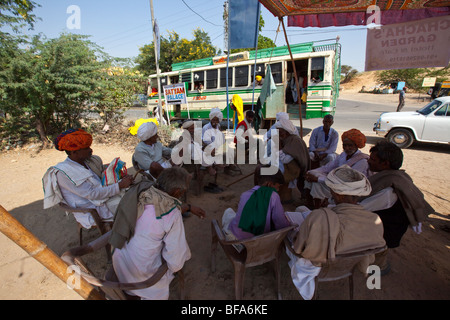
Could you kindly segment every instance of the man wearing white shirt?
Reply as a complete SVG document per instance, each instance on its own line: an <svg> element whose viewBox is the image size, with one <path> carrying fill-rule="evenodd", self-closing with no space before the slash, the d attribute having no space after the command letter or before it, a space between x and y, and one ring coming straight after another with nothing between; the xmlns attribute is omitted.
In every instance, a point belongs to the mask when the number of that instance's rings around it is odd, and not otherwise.
<svg viewBox="0 0 450 320"><path fill-rule="evenodd" d="M158 140L158 129L155 123L151 122L145 122L139 126L137 133L138 137L141 141L136 147L132 157L132 161L134 166L144 170L156 179L163 169L169 168L173 165L170 160L171 153L171 149L163 146Z"/></svg>
<svg viewBox="0 0 450 320"><path fill-rule="evenodd" d="M119 248L115 248L113 256L113 267L119 281L128 283L139 282L149 279L158 269L164 261L167 263L168 269L165 275L153 286L143 289L127 291L130 295L137 296L144 300L167 300L169 296L169 285L174 277L174 273L180 270L191 257L191 252L186 238L182 215L183 211L194 209L182 205L180 199L186 192L188 188L188 173L184 168L172 167L163 171L158 178L155 185L142 192L139 199L137 219L132 237ZM205 216L205 212L201 208L196 208L195 212L202 220Z"/></svg>
<svg viewBox="0 0 450 320"><path fill-rule="evenodd" d="M336 159L336 152L339 139L339 135L337 131L331 127L333 123L333 116L329 114L323 117L323 126L318 127L313 130L309 142L309 148L311 161L319 163L319 166L322 166Z"/></svg>
<svg viewBox="0 0 450 320"><path fill-rule="evenodd" d="M43 178L44 192L44 209L49 208L62 202L74 208L95 208L99 214L100 218L105 221L112 221L118 201L113 200L114 197L120 197L121 190L130 186L133 181L133 177L129 175L124 176L119 182L104 186L102 185L101 178L103 167L101 159L97 156L92 155L93 151L90 147L92 143L92 136L88 133L81 129L76 130L69 129L57 137L55 141L55 146L57 150L66 152L68 156L64 161L48 169ZM88 229L96 225L93 217L89 214L75 212L74 217L84 228Z"/></svg>
<svg viewBox="0 0 450 320"><path fill-rule="evenodd" d="M326 165L307 172L305 178L305 189L309 189L313 203L309 203L309 206L316 208L327 206L328 202L328 199L331 199L331 193L325 182L327 174L336 168L346 164L352 168L362 173L367 177L370 175L369 167L367 161L369 157L368 155L363 153L359 150L365 146L366 136L356 129L352 129L342 134L343 147L344 151L335 160L328 163Z"/></svg>

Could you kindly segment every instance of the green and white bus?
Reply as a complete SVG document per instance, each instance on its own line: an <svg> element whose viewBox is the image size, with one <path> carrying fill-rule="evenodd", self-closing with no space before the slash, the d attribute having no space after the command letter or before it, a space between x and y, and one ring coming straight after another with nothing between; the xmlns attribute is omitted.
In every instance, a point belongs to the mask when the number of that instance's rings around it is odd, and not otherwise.
<svg viewBox="0 0 450 320"><path fill-rule="evenodd" d="M293 63L287 46L248 51L230 55L228 66L228 101L237 93L244 101L244 111L251 109L256 106L256 102L261 91L261 85L256 85L253 93L253 83L254 69L256 65L256 75L265 76L266 66L270 65L273 78L277 89L262 107L264 127L268 127L275 119L276 113L285 112L289 113L291 119L299 119L299 105L297 101L303 96L297 93L294 76ZM186 88L187 104L177 105L165 105L163 100L163 107L168 113L171 120L188 119L208 119L211 108L218 107L223 111L224 119L227 119L227 102L226 79L227 55L186 62L173 64L171 72L160 73L160 87L162 92L165 85L184 83ZM290 46L300 86L306 94L302 103L302 114L304 118L319 118L335 112L339 89L341 68L340 57L341 45L335 41L327 44L303 43ZM158 92L157 74L149 76L148 101L149 111L153 111L158 104ZM229 117L233 116L234 111L230 110ZM160 98L164 99L163 91ZM255 54L257 55L255 66Z"/></svg>

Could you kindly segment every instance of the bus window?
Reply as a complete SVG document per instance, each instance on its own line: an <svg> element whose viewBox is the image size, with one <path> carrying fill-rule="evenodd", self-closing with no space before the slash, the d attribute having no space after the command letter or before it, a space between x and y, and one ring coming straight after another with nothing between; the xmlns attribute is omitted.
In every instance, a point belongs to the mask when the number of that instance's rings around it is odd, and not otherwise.
<svg viewBox="0 0 450 320"><path fill-rule="evenodd" d="M259 75L263 77L265 76L265 65L263 64L257 64L256 67L256 75ZM253 64L251 67L251 77L253 80L253 78L255 67Z"/></svg>
<svg viewBox="0 0 450 320"><path fill-rule="evenodd" d="M220 87L226 87L226 68L221 68L220 71ZM233 68L229 68L228 71L228 86L231 87L232 85L233 72Z"/></svg>
<svg viewBox="0 0 450 320"><path fill-rule="evenodd" d="M175 84L179 83L179 76L177 75L178 76L173 76L169 78L170 80L170 84Z"/></svg>
<svg viewBox="0 0 450 320"><path fill-rule="evenodd" d="M191 73L182 73L181 76L181 82L187 83L186 88L187 86L187 90L191 90L192 89L191 86Z"/></svg>
<svg viewBox="0 0 450 320"><path fill-rule="evenodd" d="M149 82L149 88L148 93L150 97L151 97L155 96L158 92L157 78L151 78Z"/></svg>
<svg viewBox="0 0 450 320"><path fill-rule="evenodd" d="M248 86L249 84L249 73L248 75L249 67L247 66L237 66L239 67L235 67L235 85L233 86L237 87Z"/></svg>
<svg viewBox="0 0 450 320"><path fill-rule="evenodd" d="M161 90L163 90L163 87L167 85L168 85L168 81L167 77L161 77L160 80L161 86Z"/></svg>
<svg viewBox="0 0 450 320"><path fill-rule="evenodd" d="M218 80L218 71L217 69L215 70L208 70L206 73L206 89L215 89L217 88Z"/></svg>
<svg viewBox="0 0 450 320"><path fill-rule="evenodd" d="M204 86L204 71L200 71L198 72L194 72L194 90L203 90Z"/></svg>
<svg viewBox="0 0 450 320"><path fill-rule="evenodd" d="M316 57L311 59L311 81L315 82L319 82L324 80L324 70L325 58L323 57Z"/></svg>
<svg viewBox="0 0 450 320"><path fill-rule="evenodd" d="M283 82L282 73L282 63L280 62L278 63L270 64L271 70L272 75L275 83L278 84L282 83Z"/></svg>

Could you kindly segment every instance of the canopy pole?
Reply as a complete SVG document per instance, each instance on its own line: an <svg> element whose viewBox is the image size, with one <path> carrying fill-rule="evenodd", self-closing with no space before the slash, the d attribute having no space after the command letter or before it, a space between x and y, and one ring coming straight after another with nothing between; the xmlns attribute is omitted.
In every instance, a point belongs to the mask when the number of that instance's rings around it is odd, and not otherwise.
<svg viewBox="0 0 450 320"><path fill-rule="evenodd" d="M67 264L41 241L36 237L0 205L0 231L24 250L32 257L35 259L59 278L66 283L71 283L71 279L73 276L73 272L69 272ZM106 300L98 291L82 277L79 277L79 288L72 289L79 294L83 298L87 300Z"/></svg>
<svg viewBox="0 0 450 320"><path fill-rule="evenodd" d="M283 17L279 17L279 19L283 27L283 29L287 45L290 55L294 72L296 86L297 88L299 109L300 129L300 134L303 139L303 130L302 113L300 87L298 81L297 70L296 72L295 62L292 54L287 35L283 19Z"/></svg>
<svg viewBox="0 0 450 320"><path fill-rule="evenodd" d="M230 54L229 45L228 47L227 56L226 75L226 90L227 108L227 125L228 131L230 128L229 122L230 114L230 110L229 91L229 58ZM234 122L233 125L234 127Z"/></svg>
<svg viewBox="0 0 450 320"><path fill-rule="evenodd" d="M156 30L156 23L154 17L153 0L150 0L151 17L152 21L152 30L154 42L155 60L156 70L157 74L158 96L158 112L161 123L160 124L164 123L163 114L161 90L160 75L159 63L158 54L158 46ZM168 112L168 110L165 111L167 111L168 123L170 126L170 120Z"/></svg>
<svg viewBox="0 0 450 320"><path fill-rule="evenodd" d="M257 16L257 20L255 34L255 57L253 75L253 81L252 100L252 111L254 111L254 96L255 96L256 74L257 57L258 49L259 27L260 15L260 3L258 3Z"/></svg>

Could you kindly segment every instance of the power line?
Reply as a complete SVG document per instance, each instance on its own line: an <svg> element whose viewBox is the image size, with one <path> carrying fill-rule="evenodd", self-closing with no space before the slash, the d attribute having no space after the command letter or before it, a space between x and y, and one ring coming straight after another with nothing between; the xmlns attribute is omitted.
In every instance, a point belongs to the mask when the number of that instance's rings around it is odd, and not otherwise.
<svg viewBox="0 0 450 320"><path fill-rule="evenodd" d="M219 27L221 27L221 25L218 25L211 22L202 17L202 16L189 7L184 0L181 1L186 5L186 7L189 9L194 13L204 20L206 22L212 25Z"/></svg>

